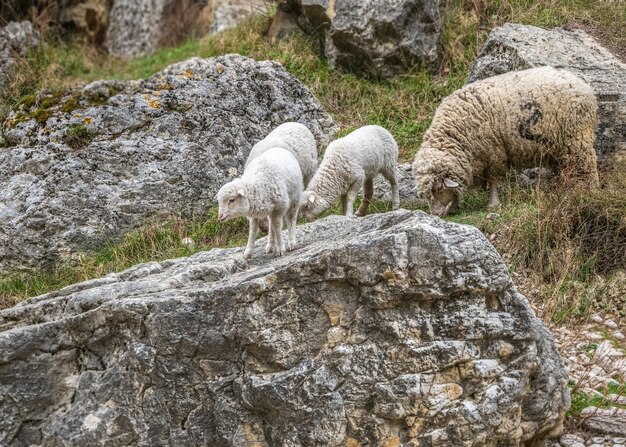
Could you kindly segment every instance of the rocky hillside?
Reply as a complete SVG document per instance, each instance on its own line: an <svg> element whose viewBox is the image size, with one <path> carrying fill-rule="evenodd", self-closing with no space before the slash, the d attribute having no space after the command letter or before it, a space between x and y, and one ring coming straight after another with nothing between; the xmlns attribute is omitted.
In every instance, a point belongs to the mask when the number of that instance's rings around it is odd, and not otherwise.
<svg viewBox="0 0 626 447"><path fill-rule="evenodd" d="M468 2L372 2L291 0L267 11L251 1L145 2L68 0L0 5L0 19L14 21L0 31L0 309L0 444L15 445L405 445L541 445L570 446L625 445L626 383L626 179L624 167L626 92L625 38L626 10L619 2ZM563 187L541 170L510 174L498 213L485 212L486 192L472 190L448 222L418 212L409 164L439 102L455 89L488 75L540 65L554 65L571 70L591 84L601 107L596 147L603 164L599 191ZM291 119L311 128L322 151L329 139L365 124L379 124L391 130L400 145L399 177L403 210L391 213L386 182L379 182L371 216L358 220L330 217L298 227L299 249L280 260L258 255L247 263L238 248L248 232L244 221L218 223L213 198L218 187L240 173L251 146L278 124ZM247 17L253 8L257 16L225 31L219 17Z"/></svg>

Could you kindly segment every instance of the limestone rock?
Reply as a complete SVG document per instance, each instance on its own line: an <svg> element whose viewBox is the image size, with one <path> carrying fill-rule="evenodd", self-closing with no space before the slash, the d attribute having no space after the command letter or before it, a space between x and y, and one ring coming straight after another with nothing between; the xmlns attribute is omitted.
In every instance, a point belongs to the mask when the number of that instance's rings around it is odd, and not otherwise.
<svg viewBox="0 0 626 447"><path fill-rule="evenodd" d="M209 7L206 0L115 0L109 14L109 25L107 29L104 45L111 54L117 56L134 56L147 55L152 53L162 46L176 44L189 35L189 29L197 24L198 18L205 17L203 10Z"/></svg>
<svg viewBox="0 0 626 447"><path fill-rule="evenodd" d="M236 25L256 13L267 11L269 3L265 0L115 0L109 14L109 23L104 44L110 53L117 56L135 56L151 54L159 48L176 44L190 36L219 32Z"/></svg>
<svg viewBox="0 0 626 447"><path fill-rule="evenodd" d="M294 0L290 2L300 11L304 28L319 35L324 43L324 52L331 64L371 76L385 78L405 72L409 68L418 64L422 64L435 69L440 62L441 52L440 37L442 21L440 0Z"/></svg>
<svg viewBox="0 0 626 447"><path fill-rule="evenodd" d="M599 103L599 125L597 133L596 148L601 162L614 152L626 150L626 65L614 56L583 31L559 29L547 30L532 26L508 23L492 30L469 75L469 82L515 70L521 70L538 66L548 65L569 70L583 79L593 87Z"/></svg>
<svg viewBox="0 0 626 447"><path fill-rule="evenodd" d="M65 5L58 11L59 21L67 27L70 25L74 31L82 34L86 37L88 41L97 45L102 45L106 36L109 20L109 12L114 0L82 0Z"/></svg>
<svg viewBox="0 0 626 447"><path fill-rule="evenodd" d="M589 430L600 433L621 436L626 436L626 410L621 408L611 408L605 409L593 407L586 407L581 412L582 425Z"/></svg>
<svg viewBox="0 0 626 447"><path fill-rule="evenodd" d="M248 446L464 445L468 446L535 445L548 436L558 436L569 399L566 373L549 331L534 315L527 300L516 290L499 255L477 228L450 223L420 212L399 211L356 219L335 215L298 228L298 249L279 259L260 254L246 263L242 248L213 250L184 258L145 264L23 302L0 313L0 444L17 446L40 445L139 446L172 445Z"/></svg>
<svg viewBox="0 0 626 447"><path fill-rule="evenodd" d="M257 13L262 13L267 11L269 4L268 0L212 0L212 16L209 31L212 33L217 33L233 27Z"/></svg>
<svg viewBox="0 0 626 447"><path fill-rule="evenodd" d="M396 167L396 171L399 187L400 200L402 204L410 205L414 205L418 204L415 188L415 178L412 172L411 165L410 163L401 163ZM392 201L390 183L380 175L376 177L374 185L374 199L381 200Z"/></svg>
<svg viewBox="0 0 626 447"><path fill-rule="evenodd" d="M21 22L12 22L1 28L0 29L0 89L3 86L12 73L12 68L15 63L15 56L26 56L29 49L39 45L40 41L39 33L34 29L30 21L23 21Z"/></svg>
<svg viewBox="0 0 626 447"><path fill-rule="evenodd" d="M210 59L194 58L171 66L148 79L139 81L98 81L58 99L43 97L41 104L59 102L44 109L16 110L4 125L4 135L10 147L0 149L0 271L43 266L71 256L77 251L95 247L120 236L151 218L181 214L189 216L206 212L220 186L241 173L250 148L280 123L295 120L307 125L321 144L336 129L333 121L307 89L276 62L257 62L236 54Z"/></svg>

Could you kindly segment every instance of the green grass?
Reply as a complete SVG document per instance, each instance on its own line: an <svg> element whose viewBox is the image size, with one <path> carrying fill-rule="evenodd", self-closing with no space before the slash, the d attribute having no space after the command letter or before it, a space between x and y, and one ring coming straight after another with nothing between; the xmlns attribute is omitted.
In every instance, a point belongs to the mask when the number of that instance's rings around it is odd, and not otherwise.
<svg viewBox="0 0 626 447"><path fill-rule="evenodd" d="M217 221L217 211L212 209L204 216L191 220L180 218L173 218L163 223L149 223L140 229L126 235L121 241L113 242L94 252L81 254L70 262L60 263L49 270L33 273L29 272L0 276L0 308L7 307L16 303L27 297L35 296L73 284L106 275L111 272L118 272L143 262L156 261L191 255L197 252L217 247L234 247L244 244L247 238L247 222L244 218L222 223ZM194 241L192 247L183 242L186 237Z"/></svg>
<svg viewBox="0 0 626 447"><path fill-rule="evenodd" d="M589 395L584 392L579 388L571 384L570 383L571 393L571 406L567 414L569 416L580 416L581 411L585 408L591 406L604 409L614 407L626 409L626 405L615 404L615 403L597 394ZM616 381L606 386L605 388L598 390L603 396L607 396L610 394L615 394L619 396L626 396L626 382L618 382Z"/></svg>
<svg viewBox="0 0 626 447"><path fill-rule="evenodd" d="M26 59L19 61L14 78L0 95L0 123L12 109L19 109L18 120L34 118L44 121L55 107L68 112L78 107L75 95L65 93L66 89L98 79L134 79L148 77L170 64L194 56L207 57L236 52L260 60L270 59L280 61L288 71L308 86L341 127L340 135L365 124L379 124L389 129L399 142L401 161L411 160L418 148L437 106L444 97L463 85L478 51L492 28L509 21L547 27L568 25L581 26L600 36L609 48L626 49L626 2L622 0L598 2L589 0L451 0L443 31L443 65L439 75L417 68L405 75L386 81L372 80L331 68L318 53L318 42L302 33L276 43L269 42L263 35L272 20L269 16L260 17L216 36L186 41L174 48L164 49L151 56L125 60L115 59L77 41L64 42L54 40L31 52ZM483 191L470 191L465 198L460 213L449 217L451 221L475 225L487 235L495 235L494 242L512 271L519 272L539 290L534 299L545 303L545 317L562 322L583 320L593 311L601 310L626 315L623 256L618 255L623 246L623 224L626 220L626 182L617 175L608 178L601 193L578 192L565 194L526 190L509 181L502 194L503 206L496 217L485 210L487 198ZM246 232L244 220L218 224L213 210L208 215L191 221L173 217L167 222L147 224L121 240L48 271L0 277L0 307L77 282L124 269L137 263L187 255L199 250L244 243ZM66 138L77 149L90 138L83 125L68 129ZM370 212L388 211L389 204L376 201ZM191 249L180 242L186 236L197 243ZM5 143L0 131L0 148Z"/></svg>

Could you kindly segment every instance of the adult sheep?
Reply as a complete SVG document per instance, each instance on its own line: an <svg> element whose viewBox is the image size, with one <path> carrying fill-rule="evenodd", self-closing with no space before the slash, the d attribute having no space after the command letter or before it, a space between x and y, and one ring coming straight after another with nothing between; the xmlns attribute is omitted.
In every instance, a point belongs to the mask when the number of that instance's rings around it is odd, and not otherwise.
<svg viewBox="0 0 626 447"><path fill-rule="evenodd" d="M247 216L249 223L249 233L248 242L243 256L250 258L253 254L259 221L269 219L270 224L266 249L268 253L273 252L278 256L284 255L285 249L282 233L283 219L287 219L288 232L289 236L287 250L293 250L296 245L295 230L300 197L303 186L301 170L296 158L287 150L280 148L271 148L257 157L248 164L242 176L222 186L216 195L219 206L219 212L218 221L224 221L238 217Z"/></svg>
<svg viewBox="0 0 626 447"><path fill-rule="evenodd" d="M359 191L363 186L364 194L363 200L355 215L360 216L365 214L373 193L373 180L378 174L382 174L391 184L393 209L397 209L399 205L398 183L395 170L398 154L398 146L392 135L384 128L374 125L370 125L359 128L346 136L336 140L329 144L319 168L308 185L307 190L302 194L301 209L308 220L314 219L331 206L340 197L342 202L343 214L347 216L353 216L353 205Z"/></svg>
<svg viewBox="0 0 626 447"><path fill-rule="evenodd" d="M510 167L524 168L548 165L576 176L593 187L599 184L594 143L597 120L597 103L592 88L583 81L569 72L547 66L499 75L467 85L445 98L436 111L432 123L414 160L412 168L415 175L418 196L429 203L431 213L442 217L456 209L465 191L471 186L486 182L490 188L489 209L497 208L500 203L497 190L498 179L504 175Z"/></svg>
<svg viewBox="0 0 626 447"><path fill-rule="evenodd" d="M287 122L278 126L265 137L254 145L250 152L245 165L247 167L251 161L271 148L281 148L291 152L298 162L301 170L304 188L314 175L318 165L318 154L316 141L312 133L305 125L295 122ZM269 227L267 220L261 220L256 223L262 231L267 232Z"/></svg>

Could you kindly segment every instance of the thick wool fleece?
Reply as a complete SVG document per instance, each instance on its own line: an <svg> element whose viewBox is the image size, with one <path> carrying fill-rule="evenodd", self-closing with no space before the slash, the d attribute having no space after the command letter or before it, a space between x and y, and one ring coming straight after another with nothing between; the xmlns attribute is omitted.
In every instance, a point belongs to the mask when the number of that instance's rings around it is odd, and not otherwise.
<svg viewBox="0 0 626 447"><path fill-rule="evenodd" d="M288 250L293 250L296 245L295 229L303 183L300 167L295 157L287 150L280 148L271 148L252 160L246 168L242 177L226 184L218 191L217 198L219 206L219 219L224 220L244 216L248 217L249 225L248 243L243 255L248 258L252 256L260 221L268 221L268 242L266 252L273 252L280 256L285 250L282 234L283 221L286 216L289 235Z"/></svg>
<svg viewBox="0 0 626 447"><path fill-rule="evenodd" d="M592 88L583 81L569 72L548 67L540 67L496 76L467 85L444 99L436 111L431 125L424 137L424 141L413 162L413 171L416 176L417 194L427 198L435 181L448 178L459 183L458 194L462 194L468 187L501 177L510 167L523 168L545 165L561 168L569 166L594 185L598 184L596 154L593 146L597 121L597 103Z"/></svg>
<svg viewBox="0 0 626 447"><path fill-rule="evenodd" d="M255 158L269 149L277 147L287 150L293 154L300 166L305 187L316 172L318 164L318 154L316 142L314 137L310 130L304 125L296 122L288 122L280 125L273 130L262 140L255 144L250 153L246 162L246 167Z"/></svg>
<svg viewBox="0 0 626 447"><path fill-rule="evenodd" d="M366 180L371 181L380 173L391 183L394 194L394 204L397 208L397 184L395 168L398 156L398 146L392 135L384 128L374 125L359 128L346 136L336 140L329 144L319 168L310 183L306 192L313 192L318 195L326 208L330 207L340 196L344 195L356 185L357 191Z"/></svg>

